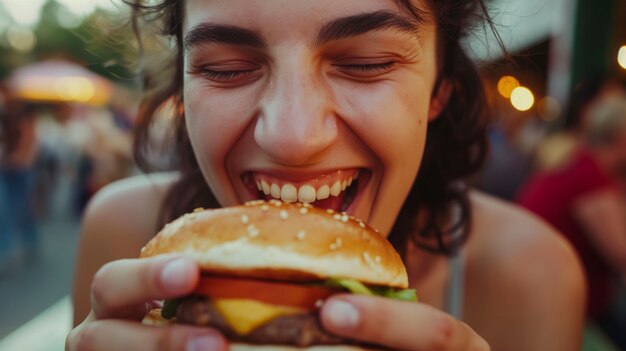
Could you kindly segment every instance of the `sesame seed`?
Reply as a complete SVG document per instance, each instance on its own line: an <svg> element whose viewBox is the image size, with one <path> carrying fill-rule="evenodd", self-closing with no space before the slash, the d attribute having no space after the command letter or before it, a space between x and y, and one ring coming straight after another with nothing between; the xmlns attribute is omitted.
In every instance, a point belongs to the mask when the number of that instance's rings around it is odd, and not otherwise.
<svg viewBox="0 0 626 351"><path fill-rule="evenodd" d="M300 213L303 215L308 213L308 209L306 207L302 207L301 209L300 207Z"/></svg>
<svg viewBox="0 0 626 351"><path fill-rule="evenodd" d="M261 208L262 211L266 211L269 210L269 206L267 205L262 205Z"/></svg>
<svg viewBox="0 0 626 351"><path fill-rule="evenodd" d="M368 252L363 252L363 256L364 260L368 265L376 270L376 271L381 272L382 270L382 269L379 264L375 263L375 261L373 260Z"/></svg>
<svg viewBox="0 0 626 351"><path fill-rule="evenodd" d="M326 209L326 213L331 214L335 213L334 212L334 210L330 209Z"/></svg>
<svg viewBox="0 0 626 351"><path fill-rule="evenodd" d="M194 213L192 213L188 215L188 217L190 220L194 220L196 218L196 214Z"/></svg>
<svg viewBox="0 0 626 351"><path fill-rule="evenodd" d="M374 265L372 264L374 263L369 253L367 252L363 252L363 257L365 262L370 265Z"/></svg>
<svg viewBox="0 0 626 351"><path fill-rule="evenodd" d="M380 263L381 261L381 257L379 256L375 256L375 261L376 263Z"/></svg>
<svg viewBox="0 0 626 351"><path fill-rule="evenodd" d="M204 208L200 207L196 208L192 211L195 212L197 213L198 212L204 211Z"/></svg>
<svg viewBox="0 0 626 351"><path fill-rule="evenodd" d="M349 219L349 216L345 214L344 213L341 217L341 221L345 223L347 223Z"/></svg>
<svg viewBox="0 0 626 351"><path fill-rule="evenodd" d="M299 240L303 240L305 238L306 234L307 233L303 230L300 230L297 234L297 239Z"/></svg>
<svg viewBox="0 0 626 351"><path fill-rule="evenodd" d="M333 251L338 249L337 245L335 243L331 243L329 246L330 250L334 250Z"/></svg>
<svg viewBox="0 0 626 351"><path fill-rule="evenodd" d="M244 213L241 217L241 222L244 224L248 224L249 222L249 216L245 214Z"/></svg>
<svg viewBox="0 0 626 351"><path fill-rule="evenodd" d="M341 217L341 215L337 213L338 214L336 214L332 217L337 220L341 220L342 215Z"/></svg>
<svg viewBox="0 0 626 351"><path fill-rule="evenodd" d="M342 239L339 237L337 237L335 242L338 247L341 247L342 245Z"/></svg>
<svg viewBox="0 0 626 351"><path fill-rule="evenodd" d="M284 220L288 218L289 216L287 211L285 210L281 210L279 214L280 218Z"/></svg>
<svg viewBox="0 0 626 351"><path fill-rule="evenodd" d="M257 227L252 224L250 224L249 226L248 224L247 231L249 236L255 238L253 237L257 237L259 235L260 231Z"/></svg>
<svg viewBox="0 0 626 351"><path fill-rule="evenodd" d="M362 228L365 228L366 226L363 222L359 222L359 226Z"/></svg>
<svg viewBox="0 0 626 351"><path fill-rule="evenodd" d="M303 203L303 206L306 208L312 208L313 206L308 203Z"/></svg>

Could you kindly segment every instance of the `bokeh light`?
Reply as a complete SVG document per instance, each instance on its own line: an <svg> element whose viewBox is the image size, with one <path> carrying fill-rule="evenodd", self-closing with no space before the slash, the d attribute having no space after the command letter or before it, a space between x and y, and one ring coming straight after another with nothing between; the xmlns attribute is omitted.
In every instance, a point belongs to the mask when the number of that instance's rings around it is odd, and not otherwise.
<svg viewBox="0 0 626 351"><path fill-rule="evenodd" d="M68 8L63 6L56 7L55 15L56 19L61 26L65 28L69 28L70 29L78 27L82 21L82 17L75 14L71 12Z"/></svg>
<svg viewBox="0 0 626 351"><path fill-rule="evenodd" d="M8 14L12 17L14 21L21 25L26 26L31 26L35 24L39 19L40 12L39 10L43 4L44 4L45 0L30 0L26 1L22 0L0 0L0 4L4 7Z"/></svg>
<svg viewBox="0 0 626 351"><path fill-rule="evenodd" d="M8 28L6 32L6 37L7 41L11 47L17 51L22 52L30 52L34 47L36 43L36 38L33 32L29 28L25 27L17 26L13 26L15 27Z"/></svg>
<svg viewBox="0 0 626 351"><path fill-rule="evenodd" d="M55 82L54 88L60 101L69 101L88 102L93 98L95 89L92 84L87 78L81 77L63 77Z"/></svg>
<svg viewBox="0 0 626 351"><path fill-rule="evenodd" d="M62 13L56 14L57 19L60 20L61 25L71 28L76 27L81 19L89 14L97 8L115 11L115 10L127 8L121 1L105 0L57 0L63 9ZM15 23L24 26L33 27L39 20L40 10L47 0L0 0L0 7L3 7Z"/></svg>
<svg viewBox="0 0 626 351"><path fill-rule="evenodd" d="M498 81L497 88L499 93L504 97L508 99L511 95L512 91L516 88L520 86L520 84L518 80L514 77L510 76L504 76Z"/></svg>
<svg viewBox="0 0 626 351"><path fill-rule="evenodd" d="M534 104L534 96L531 90L522 86L520 86L512 90L510 97L510 101L514 108L520 111L526 111L530 109Z"/></svg>
<svg viewBox="0 0 626 351"><path fill-rule="evenodd" d="M624 69L626 69L626 45L622 45L618 51L618 56L617 60L619 65Z"/></svg>

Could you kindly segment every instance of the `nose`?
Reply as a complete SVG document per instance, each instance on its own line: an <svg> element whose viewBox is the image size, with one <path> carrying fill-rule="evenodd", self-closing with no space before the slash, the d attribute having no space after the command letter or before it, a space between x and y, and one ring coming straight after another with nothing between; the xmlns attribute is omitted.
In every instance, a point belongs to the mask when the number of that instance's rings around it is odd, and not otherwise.
<svg viewBox="0 0 626 351"><path fill-rule="evenodd" d="M254 136L257 144L277 162L294 166L308 163L330 146L337 137L337 121L335 117L325 84L310 63L304 58L298 59L296 55L284 55L283 65L277 64L261 99L260 115L255 126Z"/></svg>

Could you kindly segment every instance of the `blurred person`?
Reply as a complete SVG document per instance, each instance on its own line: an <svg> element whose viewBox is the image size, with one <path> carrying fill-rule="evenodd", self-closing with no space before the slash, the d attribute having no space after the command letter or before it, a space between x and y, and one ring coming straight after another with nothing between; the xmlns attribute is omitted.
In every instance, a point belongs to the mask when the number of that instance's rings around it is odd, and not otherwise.
<svg viewBox="0 0 626 351"><path fill-rule="evenodd" d="M585 135L588 128L589 111L597 104L611 99L626 95L626 89L623 82L612 76L601 75L582 80L575 86L567 114L568 117L564 128L544 136L538 143L533 156L534 170L549 170L559 168L570 162L581 143L585 143Z"/></svg>
<svg viewBox="0 0 626 351"><path fill-rule="evenodd" d="M506 200L513 200L520 186L531 172L532 166L531 158L518 146L511 134L507 133L499 126L493 126L489 132L490 148L490 152L483 170L477 180L477 186L487 193Z"/></svg>
<svg viewBox="0 0 626 351"><path fill-rule="evenodd" d="M342 191L332 198L316 198L312 205L342 210L365 221L390 239L406 262L411 287L417 290L421 303L402 303L365 296L332 296L319 309L319 323L331 333L400 350L534 350L571 351L580 347L584 294L581 269L573 251L557 233L519 208L469 188L464 181L481 167L486 151L485 97L480 77L460 43L479 14L487 17L483 0L303 0L167 0L156 2L132 1L136 15L163 19L161 33L167 33L172 62L158 65L158 71L146 77L148 95L141 109L135 153L144 156L156 110L172 98L177 107L169 121L176 137L170 145L178 159L177 173L136 177L108 185L92 199L85 214L77 262L73 298L75 328L68 336L66 350L226 350L225 340L216 330L179 325L156 328L140 324L147 302L192 293L199 279L198 266L188 258L171 256L137 260L140 249L163 224L194 208L230 206L264 197L253 182L265 178L278 187L309 185L320 188L359 173L352 198ZM172 68L174 75L168 76L163 68Z"/></svg>
<svg viewBox="0 0 626 351"><path fill-rule="evenodd" d="M494 116L494 120L489 129L489 153L484 167L475 181L476 186L487 193L509 201L514 200L519 188L533 170L533 160L532 155L538 141L542 136L543 130L535 117L526 113L522 113L512 108L508 100L491 99L489 107Z"/></svg>
<svg viewBox="0 0 626 351"><path fill-rule="evenodd" d="M575 86L568 113L569 118L566 125L567 129L578 135L584 139L588 128L589 121L592 115L590 112L597 104L602 103L606 100L623 97L626 93L625 83L616 76L608 75L600 75L584 79Z"/></svg>
<svg viewBox="0 0 626 351"><path fill-rule="evenodd" d="M613 308L616 302L619 281L626 282L626 204L622 187L623 179L626 168L626 94L615 94L615 89L607 96L600 89L597 94L586 95L594 97L582 105L580 120L585 125L578 130L579 143L572 147L571 136L557 148L563 152L559 161L553 161L552 168L539 171L524 184L518 196L519 203L539 215L559 230L574 246L583 262L588 286L587 317L598 324L607 335L622 349L626 349L624 334L626 327L626 316L617 314Z"/></svg>
<svg viewBox="0 0 626 351"><path fill-rule="evenodd" d="M130 132L130 125L125 117L121 117L111 110L92 111L90 116L86 118L89 136L86 140L83 148L84 154L79 165L79 177L83 188L79 204L80 213L91 197L95 193L108 184L120 179L127 177L131 174L133 164L132 157L132 142Z"/></svg>
<svg viewBox="0 0 626 351"><path fill-rule="evenodd" d="M39 246L39 236L35 211L34 200L36 180L36 172L35 163L39 148L36 131L36 118L40 106L29 102L9 100L2 115L4 136L0 161L0 189L2 208L5 214L0 232L2 239L2 251L6 259L14 260L20 257L29 258L34 258Z"/></svg>

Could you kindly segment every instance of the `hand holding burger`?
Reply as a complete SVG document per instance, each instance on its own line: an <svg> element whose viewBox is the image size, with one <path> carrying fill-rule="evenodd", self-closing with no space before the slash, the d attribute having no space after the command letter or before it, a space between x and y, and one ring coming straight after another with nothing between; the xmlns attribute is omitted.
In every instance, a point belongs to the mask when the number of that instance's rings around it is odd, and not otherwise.
<svg viewBox="0 0 626 351"><path fill-rule="evenodd" d="M348 293L380 296L391 299L415 301L414 290L407 290L408 282L405 268L398 254L385 238L362 222L345 214L300 204L292 205L276 201L257 201L241 206L212 210L199 210L183 216L169 224L142 249L141 258L164 254L175 253L189 257L198 264L202 274L199 284L192 294L167 300L158 317L152 312L145 321L153 323L164 321L216 328L230 340L231 350L285 349L357 350L376 346L327 332L322 326L318 312L324 301L333 295Z"/></svg>
<svg viewBox="0 0 626 351"><path fill-rule="evenodd" d="M170 350L216 351L235 350L355 350L371 348L401 350L490 350L486 342L465 324L426 304L403 301L412 300L414 293L401 289L406 283L406 274L397 255L383 238L360 222L341 213L329 213L308 207L289 206L272 202L189 214L173 222L146 246L140 259L123 259L109 262L97 271L91 286L91 314L67 336L66 350L133 350L137 351ZM153 300L168 300L165 309L166 319L154 310L146 317L146 307L154 308ZM214 233L212 241L197 240L203 233ZM207 258L205 251L215 253L217 258ZM228 235L227 228L240 228ZM169 325L155 328L155 323ZM272 224L262 225L266 218ZM263 258L266 266L260 266Z"/></svg>

